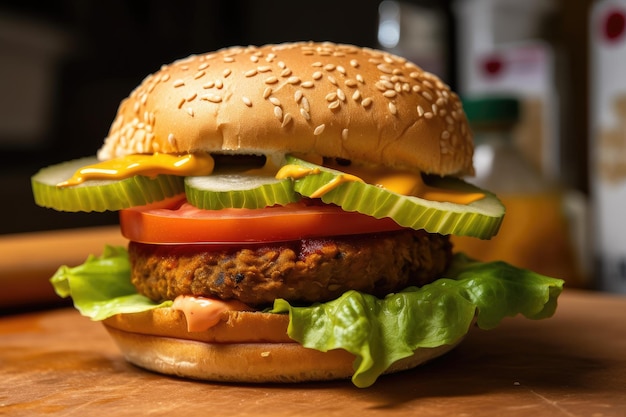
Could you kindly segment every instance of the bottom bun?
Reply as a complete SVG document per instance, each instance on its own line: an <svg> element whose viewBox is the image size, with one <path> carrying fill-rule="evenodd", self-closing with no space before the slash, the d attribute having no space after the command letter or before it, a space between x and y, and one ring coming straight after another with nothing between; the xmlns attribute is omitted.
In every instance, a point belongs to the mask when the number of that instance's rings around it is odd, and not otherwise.
<svg viewBox="0 0 626 417"><path fill-rule="evenodd" d="M248 383L281 383L346 379L351 378L354 372L353 364L355 356L344 350L339 349L323 352L307 348L295 342L284 341L285 337L280 337L280 341L231 342L225 343L206 342L207 338L201 332L187 334L184 339L173 335L178 332L169 331L151 335L144 329L133 330L129 323L135 323L137 318L151 316L150 312L134 314L123 314L104 322L105 327L118 346L127 361L142 368L164 374L200 380ZM413 355L395 362L385 373L393 373L413 368L444 354L453 349L456 344L430 348L421 348L415 351ZM277 316L272 314L256 312L243 315L258 319L259 315L268 316ZM167 314L173 318L180 324L179 314ZM217 326L226 326L227 318ZM131 317L129 322L125 321L126 316ZM242 314L237 314L239 322ZM286 336L286 323L283 331Z"/></svg>

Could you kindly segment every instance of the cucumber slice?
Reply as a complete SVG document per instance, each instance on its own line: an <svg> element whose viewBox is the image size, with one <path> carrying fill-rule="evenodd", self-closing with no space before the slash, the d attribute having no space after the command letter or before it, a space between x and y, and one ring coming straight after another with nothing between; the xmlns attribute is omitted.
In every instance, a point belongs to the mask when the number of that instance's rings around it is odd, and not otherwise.
<svg viewBox="0 0 626 417"><path fill-rule="evenodd" d="M216 210L226 208L243 208L254 209L277 205L285 205L289 203L298 201L301 197L294 191L292 179L279 180L270 175L252 175L243 173L219 173L208 176L190 177L185 177L185 188L188 202L197 208Z"/></svg>
<svg viewBox="0 0 626 417"><path fill-rule="evenodd" d="M76 212L80 211L89 212L115 211L126 208L143 205L162 200L184 192L184 182L183 177L172 175L159 175L153 178L139 175L120 180L90 180L78 185L65 187L56 186L71 177L78 169L97 162L96 157L86 157L43 168L31 178L31 182L35 203L40 206L54 209L60 211Z"/></svg>
<svg viewBox="0 0 626 417"><path fill-rule="evenodd" d="M431 233L472 236L483 239L489 239L497 233L503 218L505 210L503 205L494 194L480 189L459 179L436 177L428 180L428 185L444 189L473 193L483 193L486 197L468 204L430 201L414 196L407 196L370 184L352 181L340 183L321 196L322 202L340 205L345 211L355 211L378 218L389 217L402 226L415 229L423 229ZM288 155L287 163L313 169L318 172L295 179L294 187L297 192L307 197L316 196L316 192L326 186L343 173L337 170L313 164Z"/></svg>

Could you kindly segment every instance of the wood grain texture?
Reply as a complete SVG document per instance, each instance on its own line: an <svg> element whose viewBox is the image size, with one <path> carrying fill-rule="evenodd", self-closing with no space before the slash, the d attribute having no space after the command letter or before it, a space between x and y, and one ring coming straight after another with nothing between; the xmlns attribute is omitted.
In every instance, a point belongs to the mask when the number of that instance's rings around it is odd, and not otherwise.
<svg viewBox="0 0 626 417"><path fill-rule="evenodd" d="M552 319L533 321L518 317L507 319L498 328L488 331L472 330L464 343L445 356L417 369L381 377L372 388L357 389L348 381L323 383L260 385L217 384L184 380L143 371L126 363L102 326L83 317L72 309L61 309L0 318L0 415L23 416L134 416L138 415L167 416L177 415L272 416L324 415L328 417L352 415L403 416L409 415L432 416L581 416L614 417L626 415L626 322L623 318L626 307L626 298L571 289L564 292L556 315Z"/></svg>

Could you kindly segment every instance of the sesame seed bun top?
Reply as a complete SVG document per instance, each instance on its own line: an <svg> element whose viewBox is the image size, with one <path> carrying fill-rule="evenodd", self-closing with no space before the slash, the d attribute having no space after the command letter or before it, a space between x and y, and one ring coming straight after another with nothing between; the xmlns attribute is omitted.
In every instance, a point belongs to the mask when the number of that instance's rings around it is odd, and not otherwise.
<svg viewBox="0 0 626 417"><path fill-rule="evenodd" d="M444 175L472 174L473 141L460 100L440 79L403 58L381 51L348 45L309 42L251 47L233 47L202 55L194 55L167 65L147 77L121 104L108 136L97 155L101 160L136 153L178 153L200 151L233 154L261 154L292 153L313 154Z"/></svg>

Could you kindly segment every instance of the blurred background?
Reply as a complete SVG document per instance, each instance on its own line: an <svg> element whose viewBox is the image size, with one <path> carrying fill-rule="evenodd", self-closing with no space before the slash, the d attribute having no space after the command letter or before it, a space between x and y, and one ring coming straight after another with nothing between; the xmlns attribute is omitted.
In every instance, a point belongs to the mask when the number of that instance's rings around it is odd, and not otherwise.
<svg viewBox="0 0 626 417"><path fill-rule="evenodd" d="M588 0L414 0L392 1L359 0L298 2L284 0L140 1L59 1L1 0L0 9L0 186L4 193L0 210L0 234L6 234L116 223L117 214L66 214L36 207L32 201L29 179L41 166L93 154L103 142L120 102L147 74L156 71L160 65L188 55L230 46L304 40L331 41L380 48L405 56L427 70L437 74L468 100L507 96L517 103L505 126L495 120L500 133L513 136L516 151L528 164L529 170L557 188L565 225L553 232L566 240L563 258L574 271L558 270L554 275L576 276L576 285L587 286L594 250L589 250L590 150L590 15L595 2ZM475 124L477 133L485 126ZM555 267L557 261L543 261Z"/></svg>

